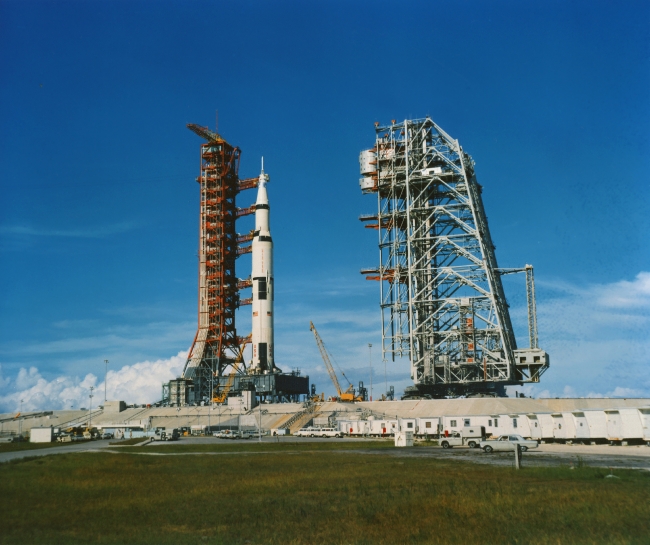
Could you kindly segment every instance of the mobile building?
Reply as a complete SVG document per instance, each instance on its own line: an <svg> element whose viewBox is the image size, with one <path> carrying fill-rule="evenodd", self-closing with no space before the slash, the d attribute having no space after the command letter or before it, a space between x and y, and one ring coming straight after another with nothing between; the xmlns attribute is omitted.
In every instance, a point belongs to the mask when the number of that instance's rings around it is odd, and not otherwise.
<svg viewBox="0 0 650 545"><path fill-rule="evenodd" d="M30 442L35 443L49 443L53 441L53 431L52 427L33 427L30 431Z"/></svg>
<svg viewBox="0 0 650 545"><path fill-rule="evenodd" d="M417 429L416 428L417 418L400 418L399 421L399 431L410 432L416 433Z"/></svg>
<svg viewBox="0 0 650 545"><path fill-rule="evenodd" d="M416 434L418 437L431 438L439 436L439 427L438 429L440 418L416 418L416 427L417 431Z"/></svg>
<svg viewBox="0 0 650 545"><path fill-rule="evenodd" d="M590 436L589 427L584 411L572 411L570 414L572 415L574 423L575 431L574 437L576 441L581 442L585 442L590 440Z"/></svg>
<svg viewBox="0 0 650 545"><path fill-rule="evenodd" d="M541 429L541 442L550 442L554 441L554 420L551 414L543 413L538 413L537 416Z"/></svg>
<svg viewBox="0 0 650 545"><path fill-rule="evenodd" d="M553 436L555 441L561 442L572 441L575 436L575 426L573 416L571 413L566 413L562 412L560 413L553 413L551 416L553 420Z"/></svg>
<svg viewBox="0 0 650 545"><path fill-rule="evenodd" d="M368 420L369 434L375 436L394 435L397 430L399 425L398 420L384 420L376 419L374 420Z"/></svg>
<svg viewBox="0 0 650 545"><path fill-rule="evenodd" d="M588 428L589 439L590 443L607 442L607 421L605 413L603 410L585 410L583 412Z"/></svg>
<svg viewBox="0 0 650 545"><path fill-rule="evenodd" d="M530 431L530 439L532 439L540 441L542 438L542 429L537 414L527 414L526 418L528 422L528 426Z"/></svg>
<svg viewBox="0 0 650 545"><path fill-rule="evenodd" d="M650 446L650 408L638 408L641 423L643 440Z"/></svg>
<svg viewBox="0 0 650 545"><path fill-rule="evenodd" d="M527 417L523 414L503 414L499 416L497 421L501 423L501 427L497 435L513 434L517 434L527 438L531 437L530 425Z"/></svg>
<svg viewBox="0 0 650 545"><path fill-rule="evenodd" d="M370 425L369 421L363 420L341 420L339 430L351 436L362 436L370 434Z"/></svg>
<svg viewBox="0 0 650 545"><path fill-rule="evenodd" d="M635 408L621 408L617 409L605 410L607 425L607 438L611 443L615 443L625 441L632 441L639 442L643 441L643 430L639 410Z"/></svg>

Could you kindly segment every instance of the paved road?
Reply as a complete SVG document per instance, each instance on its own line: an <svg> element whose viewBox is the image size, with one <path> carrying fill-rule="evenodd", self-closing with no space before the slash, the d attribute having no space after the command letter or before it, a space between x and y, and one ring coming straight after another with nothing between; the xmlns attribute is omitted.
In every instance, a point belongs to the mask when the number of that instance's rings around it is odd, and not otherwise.
<svg viewBox="0 0 650 545"><path fill-rule="evenodd" d="M636 468L650 470L650 446L594 446L545 444L525 453L522 460L523 466L537 467L546 466L576 466L583 464L587 466L621 468ZM426 447L383 449L373 449L364 445L374 440L358 438L327 439L290 437L263 437L262 442L267 444L280 442L285 444L331 442L356 442L360 448L352 450L328 451L343 454L368 454L410 458L411 457L453 460L500 466L514 466L514 453L497 453L487 454L478 449L461 448L447 449L436 447ZM109 444L110 440L104 440L49 448L45 449L0 453L0 463L19 458L76 452L101 452L107 449L112 453L119 453L121 448ZM198 438L184 437L178 442L155 442L150 445L163 446L175 444L193 445L198 444L249 444L258 440L224 440L213 438ZM232 455L238 452L209 453L174 453L175 456L190 455ZM140 453L146 455L167 455L158 449L154 451L144 447ZM248 455L263 455L263 452L241 452Z"/></svg>

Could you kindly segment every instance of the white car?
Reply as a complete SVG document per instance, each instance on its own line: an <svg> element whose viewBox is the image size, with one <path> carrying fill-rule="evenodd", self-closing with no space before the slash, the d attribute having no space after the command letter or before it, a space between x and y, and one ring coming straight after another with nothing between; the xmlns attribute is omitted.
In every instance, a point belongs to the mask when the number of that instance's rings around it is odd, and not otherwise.
<svg viewBox="0 0 650 545"><path fill-rule="evenodd" d="M312 436L319 437L342 437L342 433L337 430L333 428L314 428Z"/></svg>
<svg viewBox="0 0 650 545"><path fill-rule="evenodd" d="M300 429L293 434L294 436L305 437L315 437L315 433L318 429L311 427L306 427L308 428L304 428Z"/></svg>
<svg viewBox="0 0 650 545"><path fill-rule="evenodd" d="M494 440L481 441L479 447L487 453L490 453L494 451L514 451L517 445L520 445L523 452L527 451L529 449L538 447L537 441L533 440L527 440L519 435L503 435Z"/></svg>

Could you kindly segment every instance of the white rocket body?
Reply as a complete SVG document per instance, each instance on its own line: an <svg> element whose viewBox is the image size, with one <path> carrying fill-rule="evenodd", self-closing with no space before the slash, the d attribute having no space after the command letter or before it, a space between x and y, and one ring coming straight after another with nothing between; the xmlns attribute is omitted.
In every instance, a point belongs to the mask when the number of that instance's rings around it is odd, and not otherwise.
<svg viewBox="0 0 650 545"><path fill-rule="evenodd" d="M269 207L266 186L270 177L262 171L259 180L256 204L254 237L252 243L252 360L250 368L250 372L254 374L273 372L275 367L274 362L273 282L273 245L270 232L269 221Z"/></svg>

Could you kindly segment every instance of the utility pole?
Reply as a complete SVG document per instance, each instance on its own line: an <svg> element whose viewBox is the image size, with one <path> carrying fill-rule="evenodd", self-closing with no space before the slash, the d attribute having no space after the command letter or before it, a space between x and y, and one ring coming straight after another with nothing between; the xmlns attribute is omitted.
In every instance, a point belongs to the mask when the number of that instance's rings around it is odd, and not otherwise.
<svg viewBox="0 0 650 545"><path fill-rule="evenodd" d="M94 387L91 386L90 389L90 393L89 397L90 399L90 403L89 408L90 406L89 413L89 428L92 428L92 398L94 397L93 393Z"/></svg>
<svg viewBox="0 0 650 545"><path fill-rule="evenodd" d="M21 399L20 402L19 421L19 435L23 436L22 435L22 419L23 421L22 409L23 399Z"/></svg>
<svg viewBox="0 0 650 545"><path fill-rule="evenodd" d="M262 420L261 397L260 395L259 412L259 422L258 433L259 431L258 437L258 441L261 442L261 430Z"/></svg>
<svg viewBox="0 0 650 545"><path fill-rule="evenodd" d="M107 369L109 361L110 360L105 359L104 361L105 365L105 404L107 400Z"/></svg>
<svg viewBox="0 0 650 545"><path fill-rule="evenodd" d="M370 342L368 345L369 349L369 353L370 373L370 401L372 401L373 388L372 377L372 360L371 351L372 345Z"/></svg>

